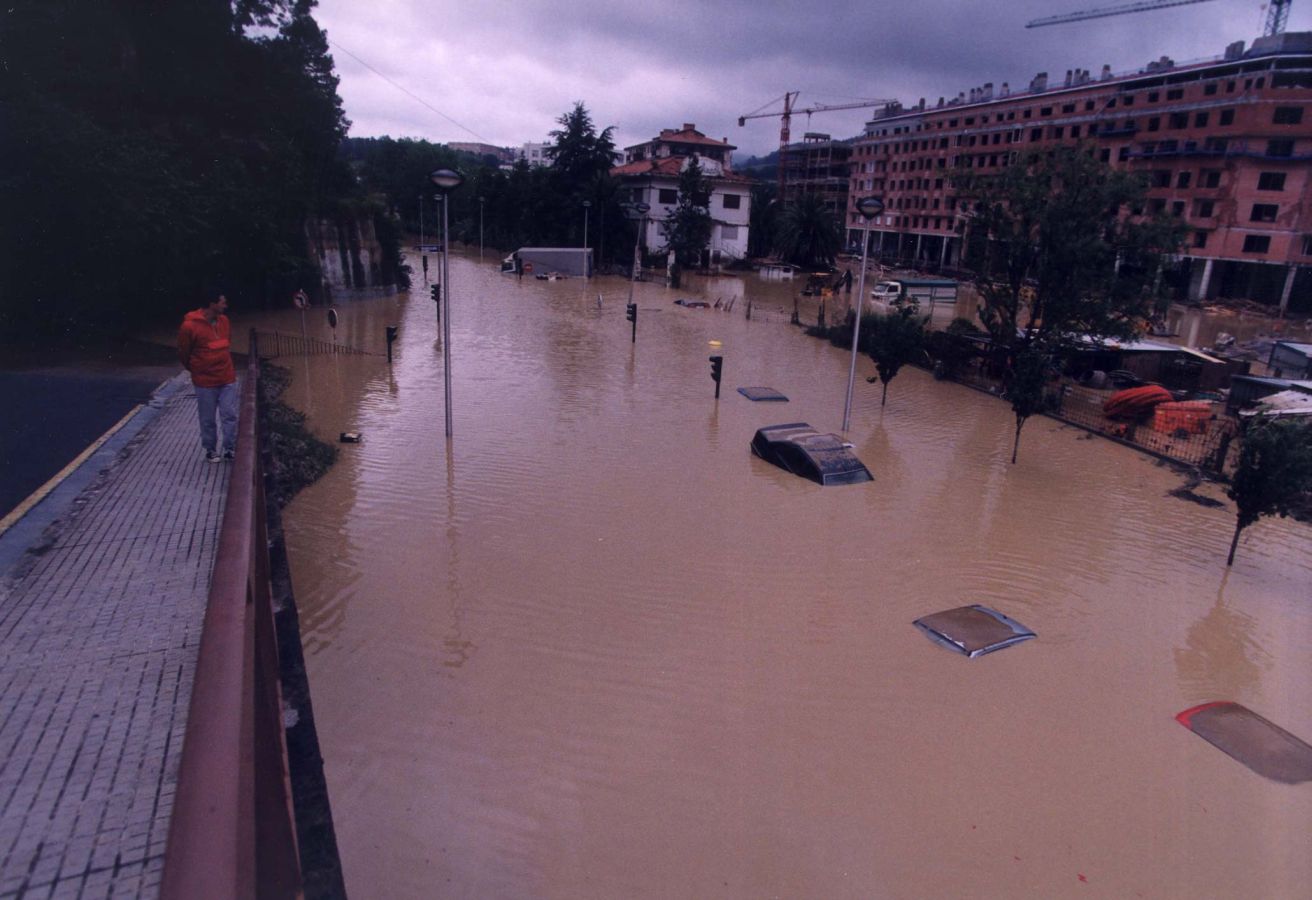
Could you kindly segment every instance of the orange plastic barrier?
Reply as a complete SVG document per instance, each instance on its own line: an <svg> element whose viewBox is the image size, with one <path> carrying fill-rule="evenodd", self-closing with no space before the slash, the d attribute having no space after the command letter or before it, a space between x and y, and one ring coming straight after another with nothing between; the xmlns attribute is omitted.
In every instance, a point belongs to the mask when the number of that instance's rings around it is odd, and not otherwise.
<svg viewBox="0 0 1312 900"><path fill-rule="evenodd" d="M1206 432L1208 423L1212 416L1212 404L1208 401L1185 401L1181 402L1164 402L1155 406L1152 427L1157 432L1172 433L1182 429L1191 434L1201 434Z"/></svg>

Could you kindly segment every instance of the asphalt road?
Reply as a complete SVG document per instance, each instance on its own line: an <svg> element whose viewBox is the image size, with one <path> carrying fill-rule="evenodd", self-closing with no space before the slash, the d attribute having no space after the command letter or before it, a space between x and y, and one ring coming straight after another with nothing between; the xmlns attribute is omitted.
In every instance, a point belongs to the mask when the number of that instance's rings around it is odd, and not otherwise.
<svg viewBox="0 0 1312 900"><path fill-rule="evenodd" d="M177 364L89 370L56 368L21 371L0 371L0 517L9 512L64 467L137 404L146 402L155 388L179 371Z"/></svg>

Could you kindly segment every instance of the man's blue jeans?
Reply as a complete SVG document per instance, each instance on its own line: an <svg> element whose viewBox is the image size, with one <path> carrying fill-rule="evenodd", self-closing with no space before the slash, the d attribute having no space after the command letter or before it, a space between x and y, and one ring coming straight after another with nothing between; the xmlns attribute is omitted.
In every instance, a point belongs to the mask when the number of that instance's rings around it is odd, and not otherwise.
<svg viewBox="0 0 1312 900"><path fill-rule="evenodd" d="M235 449L239 405L237 386L235 382L224 386L215 388L195 386L201 441L205 450L210 453L219 452L224 449ZM222 427L223 444L220 448L216 442L216 412Z"/></svg>

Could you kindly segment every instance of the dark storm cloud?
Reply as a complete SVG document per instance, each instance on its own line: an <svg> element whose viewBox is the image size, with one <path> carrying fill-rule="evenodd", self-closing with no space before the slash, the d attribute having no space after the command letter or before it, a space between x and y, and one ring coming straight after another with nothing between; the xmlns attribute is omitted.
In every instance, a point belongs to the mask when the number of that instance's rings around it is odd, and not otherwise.
<svg viewBox="0 0 1312 900"><path fill-rule="evenodd" d="M426 137L435 141L483 140L503 146L545 140L557 117L582 99L599 126L615 125L618 145L634 144L687 121L740 147L739 156L767 152L779 143L779 119L763 117L738 128L737 118L790 91L801 91L798 107L889 97L911 106L923 96L930 105L988 82L1022 90L1039 70L1060 82L1067 69L1132 71L1165 54L1179 62L1219 54L1231 40L1250 40L1261 32L1263 9L1247 0L1225 0L1046 28L1025 29L1030 18L1103 5L1097 0L1000 4L934 0L900 4L817 1L810 4L729 0L710 2L498 2L435 7L412 0L380 0L369 5L345 0L321 0L318 16L332 40L427 103L426 107L338 49L335 53L352 134ZM860 131L869 109L794 117L793 138L810 129L847 137ZM1290 16L1289 30L1308 30L1312 0L1308 0Z"/></svg>

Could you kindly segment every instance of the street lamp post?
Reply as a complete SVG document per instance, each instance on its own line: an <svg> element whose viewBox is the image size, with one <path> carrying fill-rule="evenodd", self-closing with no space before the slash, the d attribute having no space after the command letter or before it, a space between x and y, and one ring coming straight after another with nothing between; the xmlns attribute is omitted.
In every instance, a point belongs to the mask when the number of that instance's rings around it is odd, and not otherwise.
<svg viewBox="0 0 1312 900"><path fill-rule="evenodd" d="M419 202L420 244L419 248L422 254L424 250L424 195L420 194L418 198Z"/></svg>
<svg viewBox="0 0 1312 900"><path fill-rule="evenodd" d="M589 268L587 260L588 236L588 225L589 213L591 202L587 200L583 200L582 205L585 214L583 236L584 261L583 264L585 281L589 275Z"/></svg>
<svg viewBox="0 0 1312 900"><path fill-rule="evenodd" d="M451 317L450 302L450 283L448 267L449 247L448 218L448 206L450 193L461 185L464 179L462 174L455 170L447 169L439 169L430 173L430 179L440 193L442 200L442 270L441 276L443 297L442 335L445 403L445 435L449 440L452 436L452 396L450 322Z"/></svg>
<svg viewBox="0 0 1312 900"><path fill-rule="evenodd" d="M869 195L856 201L857 210L863 218L863 236L861 269L858 281L858 298L853 328L851 356L842 426L844 433L849 429L858 347L859 333L862 311L869 241L869 221L884 210L883 200Z"/></svg>
<svg viewBox="0 0 1312 900"><path fill-rule="evenodd" d="M480 253L480 262L483 258L484 242L484 207L485 197L479 196L479 210L480 214L479 221Z"/></svg>
<svg viewBox="0 0 1312 900"><path fill-rule="evenodd" d="M632 275L628 303L633 304L634 289L640 270L640 247L641 239L645 225L645 218L650 209L648 204L641 202L635 202L627 205L627 209L638 216L638 228L634 247Z"/></svg>

